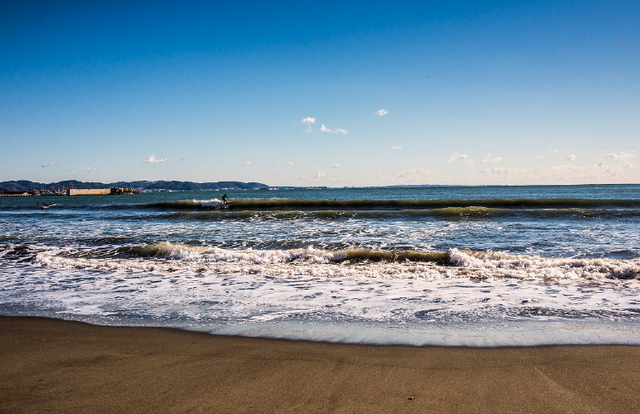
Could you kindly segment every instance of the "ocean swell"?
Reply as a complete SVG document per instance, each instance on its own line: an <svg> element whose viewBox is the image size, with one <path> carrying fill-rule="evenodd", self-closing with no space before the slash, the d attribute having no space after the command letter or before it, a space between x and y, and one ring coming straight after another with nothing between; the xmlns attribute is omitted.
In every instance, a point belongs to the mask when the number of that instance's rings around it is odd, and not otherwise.
<svg viewBox="0 0 640 414"><path fill-rule="evenodd" d="M596 282L639 279L640 273L640 259L623 260L600 258L546 258L529 255L515 255L499 252L479 252L456 249L444 252L388 251L361 249L348 249L329 251L311 248L284 250L223 249L215 247L193 246L165 242L152 245L126 247L118 249L117 255L105 257L104 253L96 257L68 249L51 249L37 253L33 261L40 266L59 269L86 269L116 272L145 272L168 273L180 271L203 273L212 272L227 274L247 274L270 277L308 276L329 277L436 280L443 279L463 279L474 280L507 279L542 282Z"/></svg>

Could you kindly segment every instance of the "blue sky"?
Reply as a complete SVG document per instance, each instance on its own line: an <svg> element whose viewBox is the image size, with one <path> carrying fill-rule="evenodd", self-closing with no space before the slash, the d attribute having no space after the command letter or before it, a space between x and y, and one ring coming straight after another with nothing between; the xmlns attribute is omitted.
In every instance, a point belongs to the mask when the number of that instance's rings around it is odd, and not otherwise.
<svg viewBox="0 0 640 414"><path fill-rule="evenodd" d="M48 182L70 179L107 182L123 180L257 181L272 185L526 184L640 183L640 1L493 1L357 2L251 1L132 2L4 1L0 10L0 181L20 179Z"/></svg>

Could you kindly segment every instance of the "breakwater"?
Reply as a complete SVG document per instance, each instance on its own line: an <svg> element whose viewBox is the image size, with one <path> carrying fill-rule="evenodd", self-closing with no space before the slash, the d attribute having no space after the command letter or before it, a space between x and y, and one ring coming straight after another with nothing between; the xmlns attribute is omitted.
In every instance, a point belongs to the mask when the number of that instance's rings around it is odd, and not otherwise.
<svg viewBox="0 0 640 414"><path fill-rule="evenodd" d="M67 195L69 196L88 195L109 195L111 194L111 190L107 188L105 189L71 189L67 190Z"/></svg>
<svg viewBox="0 0 640 414"><path fill-rule="evenodd" d="M0 197L19 197L29 196L33 195L27 192L20 192L18 193L0 193Z"/></svg>
<svg viewBox="0 0 640 414"><path fill-rule="evenodd" d="M68 189L66 195L70 196L91 195L118 195L133 194L137 194L138 192L130 188L122 187L118 187L114 188L90 189Z"/></svg>

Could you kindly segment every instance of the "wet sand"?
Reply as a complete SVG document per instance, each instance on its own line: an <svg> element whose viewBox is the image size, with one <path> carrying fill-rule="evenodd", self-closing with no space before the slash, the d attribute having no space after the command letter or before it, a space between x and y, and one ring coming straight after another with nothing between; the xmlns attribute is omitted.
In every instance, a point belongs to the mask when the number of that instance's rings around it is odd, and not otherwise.
<svg viewBox="0 0 640 414"><path fill-rule="evenodd" d="M101 327L49 319L0 317L0 413L62 412L67 413L161 413L287 412L390 413L399 412L478 413L640 413L640 347L622 346L562 346L495 349L350 345L218 336L169 329Z"/></svg>

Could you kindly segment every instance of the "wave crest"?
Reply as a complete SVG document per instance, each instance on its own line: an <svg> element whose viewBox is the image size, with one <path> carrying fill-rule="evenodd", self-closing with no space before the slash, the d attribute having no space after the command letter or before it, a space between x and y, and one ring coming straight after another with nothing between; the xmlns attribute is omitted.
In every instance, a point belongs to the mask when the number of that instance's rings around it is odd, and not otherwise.
<svg viewBox="0 0 640 414"><path fill-rule="evenodd" d="M429 280L462 278L471 280L508 279L536 282L590 282L640 279L640 259L623 260L613 259L565 258L545 258L537 256L515 255L502 252L484 252L456 249L444 252L391 251L360 249L349 249L330 251L312 248L284 250L239 250L200 246L194 246L166 242L145 246L134 246L119 249L119 255L112 257L91 257L79 253L48 251L38 253L34 261L41 266L56 268L85 269L125 272L211 272L227 274L248 274L279 277L299 275L323 277L358 277L394 279L425 279Z"/></svg>

